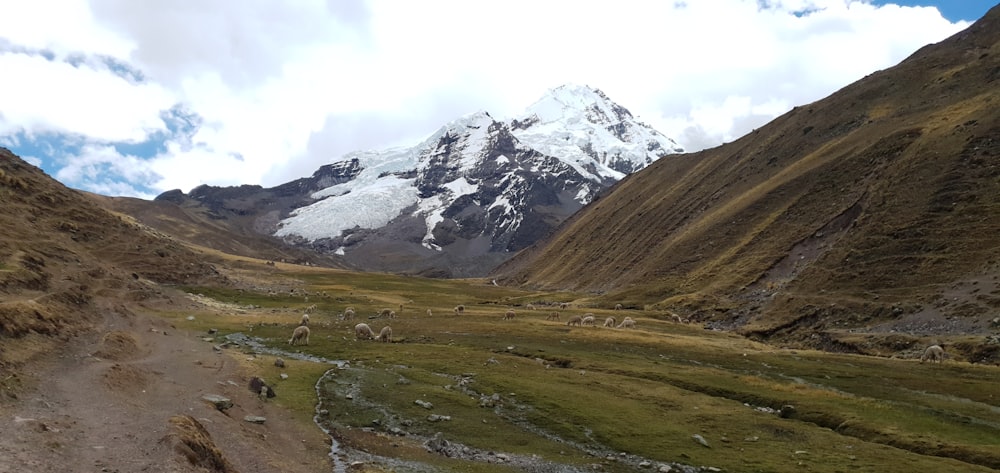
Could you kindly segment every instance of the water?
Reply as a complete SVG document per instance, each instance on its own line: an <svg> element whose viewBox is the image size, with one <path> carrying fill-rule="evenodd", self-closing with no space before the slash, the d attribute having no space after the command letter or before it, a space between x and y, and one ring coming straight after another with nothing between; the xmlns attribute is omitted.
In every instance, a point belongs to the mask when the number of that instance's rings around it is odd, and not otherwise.
<svg viewBox="0 0 1000 473"><path fill-rule="evenodd" d="M320 420L320 413L323 400L320 390L320 386L334 370L348 366L348 362L344 360L333 360L299 352L290 352L277 348L266 346L259 338L253 337L237 332L225 336L225 341L236 345L249 347L256 353L261 353L310 362L335 365L335 367L328 370L322 375L314 386L319 402L316 406L313 421L331 440L331 449L329 455L333 463L333 473L346 473L347 465L341 458L341 449L339 443L333 436L331 431L324 427Z"/></svg>

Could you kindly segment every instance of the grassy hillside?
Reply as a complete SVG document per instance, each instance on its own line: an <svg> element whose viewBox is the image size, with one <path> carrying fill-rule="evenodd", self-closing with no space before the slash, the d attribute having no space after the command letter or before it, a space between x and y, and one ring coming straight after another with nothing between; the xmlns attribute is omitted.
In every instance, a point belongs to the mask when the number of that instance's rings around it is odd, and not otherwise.
<svg viewBox="0 0 1000 473"><path fill-rule="evenodd" d="M948 324L954 317L962 320L938 333L988 333L998 308L995 281L1000 274L1000 245L993 236L1000 230L1000 11L995 9L970 28L941 43L925 47L895 67L871 75L818 102L798 107L737 141L710 150L664 159L624 180L609 193L580 212L546 243L524 252L494 272L501 281L536 288L586 291L604 294L606 300L653 308L666 308L721 328L738 328L753 336L794 338L839 327L864 328L899 320L899 330Z"/></svg>

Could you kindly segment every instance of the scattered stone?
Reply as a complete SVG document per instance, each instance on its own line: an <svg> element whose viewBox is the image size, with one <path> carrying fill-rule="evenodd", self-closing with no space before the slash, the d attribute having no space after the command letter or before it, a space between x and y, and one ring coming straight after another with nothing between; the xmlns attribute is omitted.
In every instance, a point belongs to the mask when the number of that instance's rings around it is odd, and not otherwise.
<svg viewBox="0 0 1000 473"><path fill-rule="evenodd" d="M756 442L760 439L759 438L758 436L752 436L750 437L746 437L745 436L744 441L751 442Z"/></svg>
<svg viewBox="0 0 1000 473"><path fill-rule="evenodd" d="M287 380L289 376L285 373L281 373L279 376L281 380Z"/></svg>
<svg viewBox="0 0 1000 473"><path fill-rule="evenodd" d="M427 417L428 422L450 421L452 417L444 415L432 414Z"/></svg>
<svg viewBox="0 0 1000 473"><path fill-rule="evenodd" d="M649 468L652 466L651 462L647 461L643 461L639 463L639 467L644 468Z"/></svg>
<svg viewBox="0 0 1000 473"><path fill-rule="evenodd" d="M405 436L406 432L401 429L397 427L393 427L388 431L392 434L399 436Z"/></svg>
<svg viewBox="0 0 1000 473"><path fill-rule="evenodd" d="M209 334L213 335L217 333L218 331L218 329L214 328L210 328L208 331Z"/></svg>
<svg viewBox="0 0 1000 473"><path fill-rule="evenodd" d="M669 473L671 472L673 468L669 465L662 465L657 469L658 473Z"/></svg>
<svg viewBox="0 0 1000 473"><path fill-rule="evenodd" d="M262 424L266 422L266 418L261 416L256 416L248 415L243 418L246 422L258 424Z"/></svg>
<svg viewBox="0 0 1000 473"><path fill-rule="evenodd" d="M208 342L212 342L214 341L214 337L204 337L203 336L202 341Z"/></svg>
<svg viewBox="0 0 1000 473"><path fill-rule="evenodd" d="M703 446L709 448L711 448L709 444L706 439L699 434L695 434L691 436L694 440Z"/></svg>
<svg viewBox="0 0 1000 473"><path fill-rule="evenodd" d="M281 358L276 358L274 362L274 366L280 368L285 368L285 361Z"/></svg>
<svg viewBox="0 0 1000 473"><path fill-rule="evenodd" d="M186 320L190 321L194 321L195 319L196 318L192 315L186 317Z"/></svg>
<svg viewBox="0 0 1000 473"><path fill-rule="evenodd" d="M212 394L207 394L202 396L202 399L211 403L215 405L216 409L223 411L230 408L234 405L230 399L220 395Z"/></svg>
<svg viewBox="0 0 1000 473"><path fill-rule="evenodd" d="M353 395L351 394L347 394L345 397L345 399L349 400L353 400Z"/></svg>
<svg viewBox="0 0 1000 473"><path fill-rule="evenodd" d="M426 409L431 409L433 408L433 404L429 402L421 400L420 401L419 399L414 401L416 405L418 405Z"/></svg>

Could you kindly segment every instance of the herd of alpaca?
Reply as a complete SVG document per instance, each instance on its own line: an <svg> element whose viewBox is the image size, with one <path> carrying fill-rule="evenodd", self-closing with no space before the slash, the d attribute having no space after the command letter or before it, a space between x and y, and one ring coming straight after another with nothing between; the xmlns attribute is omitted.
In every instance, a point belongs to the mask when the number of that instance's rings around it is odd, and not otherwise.
<svg viewBox="0 0 1000 473"><path fill-rule="evenodd" d="M354 328L356 340L375 340L386 343L392 343L392 330L391 326L385 326L377 334L367 323L357 323ZM306 308L306 312L302 315L298 326L293 329L292 336L288 341L288 345L308 345L310 333L309 325L310 319L309 312L316 309L315 304ZM566 325L571 326L596 326L596 317L595 313L587 312L583 316L573 315L567 320ZM615 328L635 328L635 321L630 317L624 317L621 323L616 325L617 317L612 316L605 319L602 327ZM373 318L383 318L396 319L397 312L387 308L379 310ZM348 307L340 314L343 321L355 319L356 312L353 307ZM502 316L502 320L513 320L516 316L516 312L512 309L507 309ZM552 311L544 319L548 321L560 321L560 312ZM465 314L465 305L459 305L454 308L455 315ZM530 310L538 310L534 304L526 304L525 309ZM569 304L564 302L557 305L561 309L569 309ZM430 318L433 314L431 309L427 309L426 314ZM617 304L614 310L623 310L621 304ZM401 312L404 305L400 305Z"/></svg>
<svg viewBox="0 0 1000 473"><path fill-rule="evenodd" d="M355 338L359 340L374 340L385 343L392 343L392 330L391 326L385 326L377 334L367 323L359 323L355 325ZM310 317L308 311L316 309L314 304L302 315L299 325L295 327L288 342L289 345L308 345L310 333L309 325ZM920 363L928 362L935 363L941 363L946 356L943 348L939 345L935 344L929 346L924 350L919 358ZM564 325L571 326L596 326L596 314L588 312L583 315L571 315ZM630 329L636 328L636 321L627 316L622 319L621 323L617 323L617 317L610 316L605 319L603 326L607 328ZM389 309L381 309L376 316L392 319L396 318L396 312ZM356 313L353 307L347 307L342 314L343 321L353 319ZM552 311L545 317L545 321L557 321L561 318L559 311ZM502 320L513 320L516 316L514 309L508 309L503 313ZM465 313L465 305L459 305L454 308L455 315L461 315ZM675 314L671 314L671 320L678 323L688 322ZM559 309L565 309L569 307L569 303L559 303ZM537 310L533 304L526 304L526 310ZM623 310L622 304L615 304L614 311ZM428 317L432 316L432 310L427 308L426 313ZM404 306L400 305L400 311Z"/></svg>

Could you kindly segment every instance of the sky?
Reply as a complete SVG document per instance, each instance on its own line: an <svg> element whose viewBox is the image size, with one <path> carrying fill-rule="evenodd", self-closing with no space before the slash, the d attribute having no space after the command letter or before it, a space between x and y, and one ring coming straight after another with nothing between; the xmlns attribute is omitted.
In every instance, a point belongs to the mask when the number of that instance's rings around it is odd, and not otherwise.
<svg viewBox="0 0 1000 473"><path fill-rule="evenodd" d="M414 145L448 122L483 109L499 120L518 115L553 88L572 82L597 88L690 152L732 141L793 108L820 99L872 72L893 66L924 45L942 40L966 28L997 3L977 0L901 1L859 0L619 0L615 2L578 0L506 0L502 2L463 0L301 0L289 2L266 0L36 0L0 3L0 144L70 187L106 195L151 198L166 190L256 184L270 187L302 177L352 151Z"/></svg>

